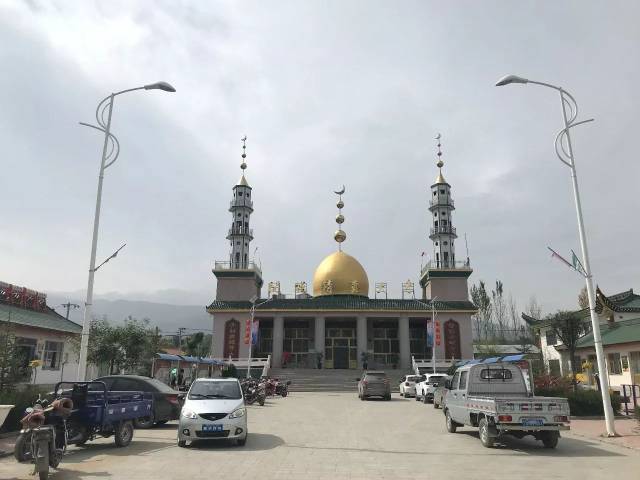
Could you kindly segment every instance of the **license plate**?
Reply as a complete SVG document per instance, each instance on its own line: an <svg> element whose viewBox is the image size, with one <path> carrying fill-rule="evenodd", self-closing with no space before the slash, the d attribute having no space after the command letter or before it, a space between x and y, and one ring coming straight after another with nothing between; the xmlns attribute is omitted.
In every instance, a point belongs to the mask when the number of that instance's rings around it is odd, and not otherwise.
<svg viewBox="0 0 640 480"><path fill-rule="evenodd" d="M521 420L522 425L525 426L543 426L544 424L544 419L540 418L525 418Z"/></svg>
<svg viewBox="0 0 640 480"><path fill-rule="evenodd" d="M222 429L223 426L218 424L215 424L211 425L203 425L202 431L207 432L218 432L222 431L223 427Z"/></svg>

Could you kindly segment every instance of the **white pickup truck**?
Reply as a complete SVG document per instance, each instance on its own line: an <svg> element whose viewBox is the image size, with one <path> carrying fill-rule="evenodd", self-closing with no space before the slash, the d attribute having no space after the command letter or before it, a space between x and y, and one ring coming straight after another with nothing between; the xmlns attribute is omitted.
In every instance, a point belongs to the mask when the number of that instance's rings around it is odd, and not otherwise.
<svg viewBox="0 0 640 480"><path fill-rule="evenodd" d="M562 398L529 396L521 370L518 366L507 363L495 363L491 364L475 364L459 368L447 385L444 411L448 433L455 433L457 427L466 425L478 428L482 445L490 448L497 437L507 434L520 438L530 435L543 442L546 448L556 448L562 430L569 430L569 407L567 399Z"/></svg>

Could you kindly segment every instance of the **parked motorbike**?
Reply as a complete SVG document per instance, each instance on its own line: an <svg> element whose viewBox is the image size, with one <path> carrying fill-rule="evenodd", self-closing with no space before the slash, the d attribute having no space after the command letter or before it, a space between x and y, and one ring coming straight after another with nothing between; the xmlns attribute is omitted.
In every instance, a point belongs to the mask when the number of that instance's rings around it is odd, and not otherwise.
<svg viewBox="0 0 640 480"><path fill-rule="evenodd" d="M276 387L275 391L276 395L282 395L280 396L285 397L288 395L289 391L289 386L291 383L290 379L285 382L286 381L277 381Z"/></svg>
<svg viewBox="0 0 640 480"><path fill-rule="evenodd" d="M73 407L73 402L69 399L62 399L51 402L38 396L34 406L27 409L25 417L21 420L22 428L15 445L14 456L20 462L31 461L35 465L34 472L39 475L40 480L47 480L50 467L57 468L67 447L69 436L69 431L66 419L69 415Z"/></svg>
<svg viewBox="0 0 640 480"><path fill-rule="evenodd" d="M276 391L277 381L273 379L267 377L263 377L261 380L261 385L265 386L264 387L265 392L266 396L272 396L276 395Z"/></svg>
<svg viewBox="0 0 640 480"><path fill-rule="evenodd" d="M260 406L264 405L266 397L265 390L262 384L252 379L248 379L241 383L245 399L246 404L250 405L257 402Z"/></svg>

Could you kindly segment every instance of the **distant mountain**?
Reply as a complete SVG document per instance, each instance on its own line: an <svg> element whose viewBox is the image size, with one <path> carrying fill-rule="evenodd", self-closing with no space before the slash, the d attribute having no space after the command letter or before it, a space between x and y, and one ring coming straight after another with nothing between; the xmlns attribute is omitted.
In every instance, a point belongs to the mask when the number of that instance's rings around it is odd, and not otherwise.
<svg viewBox="0 0 640 480"><path fill-rule="evenodd" d="M156 326L164 333L174 333L180 327L211 332L212 326L212 316L205 311L205 305L180 305L160 303L148 301L96 298L94 302L94 317L106 316L110 322L119 323L130 316L141 320L148 317L151 326ZM58 306L69 301L82 307L70 311L69 319L82 325L83 317L83 295L76 292L71 294L61 293L47 293L47 302L50 307L55 307L57 312L64 316L66 312L65 308Z"/></svg>

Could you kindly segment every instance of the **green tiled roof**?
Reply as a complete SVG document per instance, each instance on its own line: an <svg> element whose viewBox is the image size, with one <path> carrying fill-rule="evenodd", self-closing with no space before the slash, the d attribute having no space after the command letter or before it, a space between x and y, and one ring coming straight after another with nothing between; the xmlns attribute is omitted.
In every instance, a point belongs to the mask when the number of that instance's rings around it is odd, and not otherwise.
<svg viewBox="0 0 640 480"><path fill-rule="evenodd" d="M52 309L47 306L45 311L35 311L3 303L0 303L0 322L11 322L16 324L58 331L74 333L82 333L82 327L58 314Z"/></svg>
<svg viewBox="0 0 640 480"><path fill-rule="evenodd" d="M423 302L412 299L371 299L366 297L351 295L335 295L333 296L323 296L307 298L276 298L258 306L257 310L267 311L306 310L312 311L331 310L360 311L431 311L431 303L427 301ZM214 300L206 309L213 311L238 310L248 310L252 307L249 301L224 301ZM436 311L459 310L474 312L477 310L474 304L469 301L435 301L435 307ZM262 303L265 299L256 301Z"/></svg>
<svg viewBox="0 0 640 480"><path fill-rule="evenodd" d="M640 295L634 294L633 289L606 297L598 287L596 293L596 306L595 310L600 315L603 311L604 307L616 312L625 313L640 313ZM550 321L543 319L537 319L522 313L522 318L532 327L538 329L549 325ZM590 311L588 307L574 312L578 317L586 319L590 317Z"/></svg>
<svg viewBox="0 0 640 480"><path fill-rule="evenodd" d="M601 324L600 326L603 345L611 345L635 342L640 342L640 318L616 322L609 324ZM581 348L594 347L593 334L589 333L580 339L577 343L577 348Z"/></svg>

